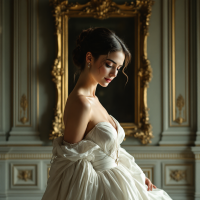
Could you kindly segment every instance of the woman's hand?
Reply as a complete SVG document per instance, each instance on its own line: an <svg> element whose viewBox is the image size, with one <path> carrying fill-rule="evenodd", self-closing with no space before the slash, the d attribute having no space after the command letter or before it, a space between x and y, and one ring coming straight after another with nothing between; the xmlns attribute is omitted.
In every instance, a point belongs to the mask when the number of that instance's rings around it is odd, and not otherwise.
<svg viewBox="0 0 200 200"><path fill-rule="evenodd" d="M149 180L146 176L145 178L145 183L148 187L147 191L152 191L153 188L156 188L156 186L151 183L150 178Z"/></svg>

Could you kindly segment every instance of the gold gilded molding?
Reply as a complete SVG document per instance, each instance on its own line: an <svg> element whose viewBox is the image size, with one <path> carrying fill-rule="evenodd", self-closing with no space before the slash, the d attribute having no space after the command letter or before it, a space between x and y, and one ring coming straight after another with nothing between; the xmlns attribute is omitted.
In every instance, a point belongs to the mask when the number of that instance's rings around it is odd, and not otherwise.
<svg viewBox="0 0 200 200"><path fill-rule="evenodd" d="M63 135L64 128L64 124L62 118L62 111L60 101L61 103L61 93L62 81L62 77L64 73L64 69L62 68L61 67L61 60L60 62L61 57L60 56L56 59L55 59L53 68L52 73L52 74L54 78L52 79L55 83L57 88L57 106L55 110L55 120L53 122L53 129L50 135L49 139L53 139L62 135Z"/></svg>
<svg viewBox="0 0 200 200"><path fill-rule="evenodd" d="M19 160L17 159L21 160L22 159L27 160L32 159L30 160L35 159L46 159L50 160L52 156L52 153L44 153L40 154L36 153L10 153L9 154L5 153L0 153L0 160L10 160L14 159Z"/></svg>
<svg viewBox="0 0 200 200"><path fill-rule="evenodd" d="M176 105L179 111L179 112L178 116L179 115L175 120L177 123L182 124L184 122L186 122L186 118L185 120L186 116L185 117L186 113L185 108L184 111L182 111L182 110L184 106L184 99L182 95L180 94L177 99L176 101ZM177 116L177 108L175 112L176 116ZM183 114L181 113L183 112ZM183 115L183 117L181 116Z"/></svg>
<svg viewBox="0 0 200 200"><path fill-rule="evenodd" d="M64 108L68 95L68 29L68 19L75 17L79 18L86 17L96 18L100 20L104 20L109 18L124 17L133 17L135 21L135 52L137 52L137 56L135 56L135 94L138 98L135 102L135 123L134 121L130 127L130 123L123 123L121 124L125 131L127 137L134 137L139 139L141 143L146 145L150 143L153 137L151 124L149 122L149 117L147 103L147 91L148 85L152 78L152 69L149 61L147 58L147 41L149 21L151 14L151 8L154 3L154 0L137 0L133 2L121 4L117 4L111 0L91 0L85 4L73 3L69 3L68 1L50 0L50 3L53 5L54 9L55 24L57 32L57 42L58 48L57 57L55 60L52 72L54 82L55 82L57 90L57 100L55 112L55 118L53 122L53 129L50 134L49 139L53 139L64 134L64 127L63 118Z"/></svg>
<svg viewBox="0 0 200 200"><path fill-rule="evenodd" d="M18 62L16 65L19 71L15 74L16 78L16 85L18 102L20 102L20 105L16 108L18 108L17 115L14 120L15 120L15 126L18 127L31 127L32 123L29 116L31 112L31 106L27 106L25 112L26 112L26 116L25 117L24 110L21 106L21 102L24 97L22 96L24 96L23 92L27 93L26 94L25 98L27 99L22 101L26 101L26 104L30 103L30 96L32 96L32 90L30 90L30 84L31 84L29 76L30 76L31 67L30 46L30 42L31 44L30 38L30 34L31 18L29 14L30 9L31 7L30 2L29 0L23 3L26 8L26 14L27 21L26 26L22 23L20 19L20 14L17 18L15 27L16 26L18 26L16 34L19 36L14 40L19 40L16 45L17 47L16 51L18 59L17 58ZM21 40L23 40L26 38L26 47L27 53L22 55L21 47L22 43ZM20 1L16 2L17 10L18 15L20 12L21 12L21 7L22 3L23 2ZM24 56L28 57L27 58L27 62L23 64L22 60L23 60ZM27 34L25 38L23 38L20 36L23 32ZM25 69L26 73L22 73ZM19 29L20 26L23 30ZM25 87L25 89L23 85L27 86ZM22 117L22 113L23 111L23 115ZM23 83L26 82L26 84ZM15 33L13 36L14 37Z"/></svg>
<svg viewBox="0 0 200 200"><path fill-rule="evenodd" d="M19 170L18 173L18 178L22 180L27 181L28 179L32 180L32 170Z"/></svg>
<svg viewBox="0 0 200 200"><path fill-rule="evenodd" d="M48 180L50 176L49 171L50 173L50 168L51 168L48 164L47 171L47 180Z"/></svg>
<svg viewBox="0 0 200 200"><path fill-rule="evenodd" d="M171 170L170 174L170 178L178 182L179 181L186 178L186 170Z"/></svg>
<svg viewBox="0 0 200 200"><path fill-rule="evenodd" d="M136 159L172 159L179 160L177 159L184 160L194 160L194 155L192 154L187 153L183 154L179 153L129 153Z"/></svg>
<svg viewBox="0 0 200 200"><path fill-rule="evenodd" d="M111 0L98 0L100 1L92 0L90 1L85 4L73 3L68 3L68 1L50 0L50 3L54 6L55 10L55 14L62 14L67 15L70 17L90 17L100 19L106 19L112 17L132 17L134 13L137 13L137 10L143 6L149 6L153 5L153 1L151 0L137 0L134 2L127 3L121 4L121 5L116 3Z"/></svg>
<svg viewBox="0 0 200 200"><path fill-rule="evenodd" d="M190 4L188 0L184 0L185 2L185 34L185 45L185 58L185 66L182 67L185 69L185 83L181 84L183 85L181 86L185 88L185 97L186 98L181 99L180 95L176 100L176 74L178 70L176 66L176 43L175 30L176 26L175 21L175 0L171 0L169 1L169 5L171 12L172 13L169 13L170 18L169 19L169 29L170 41L169 50L170 48L169 57L170 62L169 73L169 98L170 106L169 104L170 109L169 110L170 113L169 118L169 126L172 127L186 127L190 126ZM181 101L184 99L184 110L183 117L180 117L180 113L181 111L179 109L179 117L177 117L177 111L176 107L177 105L177 101ZM187 96L189 97L187 102ZM187 124L183 122L188 122Z"/></svg>
<svg viewBox="0 0 200 200"><path fill-rule="evenodd" d="M20 120L24 125L28 120L28 115L26 118L26 111L28 106L28 102L25 94L23 94L20 100L20 105L21 109L20 110Z"/></svg>
<svg viewBox="0 0 200 200"><path fill-rule="evenodd" d="M165 164L164 169L164 175L165 185L168 186L192 186L194 183L194 163L190 163L180 164L176 163L178 164ZM169 173L166 172L168 171Z"/></svg>
<svg viewBox="0 0 200 200"><path fill-rule="evenodd" d="M196 154L194 157L194 154L186 153L182 154L184 153L129 153L136 159L166 159L185 160L200 160L200 154ZM0 153L0 160L24 160L41 159L45 160L43 159L51 160L52 156L52 153L13 153Z"/></svg>
<svg viewBox="0 0 200 200"><path fill-rule="evenodd" d="M37 179L37 175L38 171L37 166L36 164L13 164L11 169L12 169L11 175L12 177L12 186L37 186L38 181ZM19 170L17 169L18 173L17 172L17 177L19 180L23 180L24 182L24 183L19 183L15 182L15 168L21 168L19 167L27 167L30 169L24 169L26 170L19 169ZM34 182L29 182L30 181L32 181ZM29 168L32 167L32 169ZM27 182L26 184L27 180L28 182L28 184Z"/></svg>
<svg viewBox="0 0 200 200"><path fill-rule="evenodd" d="M139 138L142 144L147 144L151 143L151 139L154 137L152 133L152 127L150 123L149 124L148 112L148 108L144 108L142 114L141 121L144 123L140 123L140 124L139 128L134 135L134 137Z"/></svg>

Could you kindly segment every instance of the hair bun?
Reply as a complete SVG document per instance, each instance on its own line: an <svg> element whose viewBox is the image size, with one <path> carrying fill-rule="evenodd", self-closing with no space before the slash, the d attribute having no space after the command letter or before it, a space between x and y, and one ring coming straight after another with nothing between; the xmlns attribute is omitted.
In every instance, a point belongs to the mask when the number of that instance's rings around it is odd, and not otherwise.
<svg viewBox="0 0 200 200"><path fill-rule="evenodd" d="M78 38L76 42L77 47L81 47L81 46L84 42L85 41L87 40L89 35L90 35L93 30L93 28L89 28L87 29L82 31Z"/></svg>
<svg viewBox="0 0 200 200"><path fill-rule="evenodd" d="M84 59L85 53L84 55L85 49L85 48L89 46L87 42L90 37L89 35L92 33L93 29L94 28L88 28L90 29L83 30L76 41L76 46L74 50L73 51L73 61L76 66L80 69L84 66L81 65L83 65Z"/></svg>

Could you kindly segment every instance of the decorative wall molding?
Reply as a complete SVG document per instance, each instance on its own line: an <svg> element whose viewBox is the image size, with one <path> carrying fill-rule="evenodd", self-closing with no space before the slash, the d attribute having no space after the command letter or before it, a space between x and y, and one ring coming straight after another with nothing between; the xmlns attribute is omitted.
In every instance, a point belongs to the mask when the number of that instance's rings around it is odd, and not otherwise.
<svg viewBox="0 0 200 200"><path fill-rule="evenodd" d="M40 187L39 181L38 178L39 177L38 170L38 162L34 163L26 163L18 162L18 163L15 161L10 163L10 171L9 175L10 185L10 189L16 189L20 190L29 189L39 189Z"/></svg>
<svg viewBox="0 0 200 200"><path fill-rule="evenodd" d="M171 170L170 175L170 177L174 180L178 182L182 180L182 179L186 179L186 170Z"/></svg>
<svg viewBox="0 0 200 200"><path fill-rule="evenodd" d="M13 103L12 101L13 107L12 113L13 121L13 126L9 134L10 135L6 144L16 144L16 140L18 145L23 144L28 145L43 144L40 140L38 129L38 104L38 90L37 84L38 79L37 68L37 28L38 30L37 24L38 6L37 8L38 0L29 0L25 1L15 0L13 8L14 8L13 17L14 26L13 39L13 52L14 57L13 60Z"/></svg>
<svg viewBox="0 0 200 200"><path fill-rule="evenodd" d="M32 180L32 177L33 175L31 170L19 170L18 173L18 177L17 175L18 179L20 179L25 181Z"/></svg>
<svg viewBox="0 0 200 200"><path fill-rule="evenodd" d="M195 133L194 129L195 125L195 120L194 115L195 109L192 103L194 100L194 80L192 83L191 79L195 74L193 69L197 66L194 65L194 57L191 57L192 48L193 48L191 41L193 36L191 31L193 23L192 16L191 10L192 2L188 0L178 1L170 0L168 1L162 1L162 49L162 62L163 98L163 125L162 138L158 145L166 145L177 146L181 145L186 146L190 146L194 144L195 138ZM180 136L182 132L182 138Z"/></svg>
<svg viewBox="0 0 200 200"><path fill-rule="evenodd" d="M31 107L26 106L27 113L26 114L26 118L28 119L27 123L23 123L20 116L21 112L22 105L25 99L22 97L26 96L26 105L28 104L32 105L30 100L32 96L31 93L32 92L31 83L32 81L34 84L34 74L30 75L31 68L33 67L31 61L31 42L30 37L31 35L29 27L33 26L31 22L31 0L25 1L20 1L18 0L14 2L14 31L13 35L14 39L14 64L13 68L14 72L13 92L14 100L13 102L14 112L13 118L15 127L31 127L32 125L30 118L31 111Z"/></svg>
<svg viewBox="0 0 200 200"><path fill-rule="evenodd" d="M192 150L195 155L195 171L194 169L195 177L195 200L200 200L200 192L199 188L200 182L200 175L199 171L200 167L200 147L195 146L191 148L193 149ZM197 7L198 7L197 11L200 11L200 2L198 2ZM199 12L198 15L200 16Z"/></svg>
<svg viewBox="0 0 200 200"><path fill-rule="evenodd" d="M169 50L170 54L169 61L170 59L169 74L169 94L170 98L169 111L170 109L169 117L170 127L179 127L190 126L190 109L191 111L190 104L190 63L190 4L189 0L185 0L181 1L170 0L169 3L170 10L169 17L169 36L170 48ZM177 112L176 99L178 99L180 94L184 100L184 104L182 108L182 112L181 115L185 116L185 120L178 120L180 114ZM178 40L175 39L178 37ZM183 38L180 37L183 36Z"/></svg>
<svg viewBox="0 0 200 200"><path fill-rule="evenodd" d="M185 102L183 96L181 94L177 97L176 102L175 115L176 117L175 122L179 123L177 124L181 124L185 122L186 122L186 111L183 109L185 105Z"/></svg>
<svg viewBox="0 0 200 200"><path fill-rule="evenodd" d="M196 116L197 124L196 139L195 144L196 146L200 146L200 55L199 57L200 53L200 1L197 0L196 3L197 3L196 8L196 18L194 18L194 22L196 19L196 33L197 34L193 35L197 37L196 40L194 39L194 42L192 43L196 44L196 48L197 52L195 55L196 62L195 63L197 67L196 68L196 76L197 86L195 92L197 100L197 107L195 109L197 112ZM200 193L199 195L199 200L200 198ZM192 37L194 38L195 38L196 37Z"/></svg>
<svg viewBox="0 0 200 200"><path fill-rule="evenodd" d="M132 153L130 154L136 159L185 159L194 160L194 156L193 155L188 153L189 154L173 153L156 153L158 154L154 153L155 154L151 153L140 153L136 154Z"/></svg>
<svg viewBox="0 0 200 200"><path fill-rule="evenodd" d="M37 153L26 153L16 154L18 153L4 154L0 153L0 160L7 160L18 159L22 160L20 159L26 159L24 160L29 159L51 159L52 155L52 153L39 154Z"/></svg>
<svg viewBox="0 0 200 200"><path fill-rule="evenodd" d="M21 97L20 102L20 108L21 106L20 113L20 122L22 122L24 124L29 121L29 117L28 119L29 116L27 112L28 108L28 103L27 98L25 94L24 93Z"/></svg>
<svg viewBox="0 0 200 200"><path fill-rule="evenodd" d="M5 99L4 94L5 88L4 90L5 85L4 78L4 69L5 65L4 61L5 57L5 45L4 47L5 42L5 38L6 29L2 28L5 26L4 23L5 18L4 20L5 15L4 10L5 10L4 8L5 6L3 1L0 1L0 144L5 142L6 138L5 131Z"/></svg>
<svg viewBox="0 0 200 200"><path fill-rule="evenodd" d="M195 156L190 153L186 154L178 153L129 153L136 159L185 159L189 160L200 159L199 157L196 158ZM20 154L14 153L0 153L0 160L4 160L21 159L51 159L52 155L52 153L40 153L42 154L36 153L18 153ZM199 154L198 156L200 156Z"/></svg>
<svg viewBox="0 0 200 200"><path fill-rule="evenodd" d="M194 167L193 163L184 164L186 163L181 164L175 163L167 164L163 163L164 169L164 173L165 179L164 177L165 182L164 185L168 187L175 186L193 186L194 184Z"/></svg>
<svg viewBox="0 0 200 200"><path fill-rule="evenodd" d="M12 181L11 187L18 186L36 186L37 184L37 165L33 164L13 164L11 173Z"/></svg>

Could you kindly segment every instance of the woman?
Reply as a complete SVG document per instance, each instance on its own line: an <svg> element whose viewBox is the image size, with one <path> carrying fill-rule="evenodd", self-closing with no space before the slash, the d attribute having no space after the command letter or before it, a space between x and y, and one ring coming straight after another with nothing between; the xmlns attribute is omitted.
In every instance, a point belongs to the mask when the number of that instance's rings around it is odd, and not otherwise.
<svg viewBox="0 0 200 200"><path fill-rule="evenodd" d="M118 71L122 69L123 73L129 62L131 58L131 54L121 39L108 29L104 28L90 28L82 31L77 40L76 47L73 52L73 61L80 71L80 76L73 90L68 97L63 118L65 126L64 136L56 138L53 143L53 159L50 171L50 176L47 183L47 187L42 200L159 200L169 200L171 199L165 191L157 188L150 181L135 162L134 158L124 149L120 145L123 141L125 134L123 129L115 118L107 113L106 109L101 104L95 94L96 88L98 84L103 87L107 87L113 79L117 77Z"/></svg>

